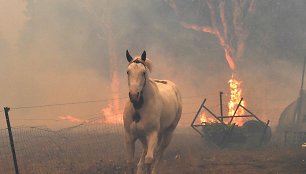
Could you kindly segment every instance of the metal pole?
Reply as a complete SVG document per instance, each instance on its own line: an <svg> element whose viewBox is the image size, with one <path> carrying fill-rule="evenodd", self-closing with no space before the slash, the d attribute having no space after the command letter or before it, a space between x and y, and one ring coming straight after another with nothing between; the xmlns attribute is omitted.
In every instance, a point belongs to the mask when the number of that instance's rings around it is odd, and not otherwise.
<svg viewBox="0 0 306 174"><path fill-rule="evenodd" d="M240 107L241 107L245 110L250 114L252 115L250 116L252 116L257 120L261 122L262 122L256 115L246 108L244 106L240 105ZM236 115L235 117L237 117Z"/></svg>
<svg viewBox="0 0 306 174"><path fill-rule="evenodd" d="M203 105L204 110L205 109L214 117L219 121L223 124L222 125L226 126L227 128L227 125L217 116L205 106Z"/></svg>
<svg viewBox="0 0 306 174"><path fill-rule="evenodd" d="M222 96L223 92L220 92L220 109L221 119L223 122L223 107Z"/></svg>
<svg viewBox="0 0 306 174"><path fill-rule="evenodd" d="M200 112L206 101L206 98L205 98L202 103L198 110L196 115L193 120L191 124L191 126L193 126L195 121L196 121L197 118L200 113Z"/></svg>
<svg viewBox="0 0 306 174"><path fill-rule="evenodd" d="M204 136L196 127L196 125L194 125L195 122L201 111L201 110L203 107L206 101L206 98L205 98L202 103L198 110L196 115L193 120L191 124L191 127L202 136Z"/></svg>
<svg viewBox="0 0 306 174"><path fill-rule="evenodd" d="M14 164L15 172L17 174L19 174L19 171L17 161L15 149L14 144L12 132L9 118L9 114L10 108L8 107L4 107L4 109L6 120L9 136L9 137L11 148Z"/></svg>

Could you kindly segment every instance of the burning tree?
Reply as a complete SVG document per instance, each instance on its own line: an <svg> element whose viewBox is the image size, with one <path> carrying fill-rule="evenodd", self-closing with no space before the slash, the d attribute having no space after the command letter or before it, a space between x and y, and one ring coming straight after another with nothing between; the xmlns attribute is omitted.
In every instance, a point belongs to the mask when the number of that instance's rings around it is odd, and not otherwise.
<svg viewBox="0 0 306 174"><path fill-rule="evenodd" d="M113 123L122 122L122 118L120 112L119 89L120 83L118 73L118 59L116 43L116 36L113 32L114 26L113 28L112 15L112 1L110 0L99 1L93 0L88 1L77 1L78 5L87 13L88 13L95 23L99 29L99 32L97 33L97 37L102 40L105 41L108 48L108 57L109 57L111 85L110 84L112 98L108 104L108 107L102 108L101 113L102 111L103 117L102 118L104 122L109 123ZM97 3L103 9L97 10L95 5Z"/></svg>
<svg viewBox="0 0 306 174"><path fill-rule="evenodd" d="M248 31L246 23L247 18L254 13L255 9L255 0L208 0L204 1L199 1L197 6L199 6L201 11L208 8L210 16L210 25L206 25L202 26L192 23L182 21L181 24L184 28L210 34L215 36L218 40L220 45L224 51L225 57L232 72L232 76L228 82L230 90L230 98L228 104L228 115L232 116L233 115L242 95L241 82L235 77L237 73L236 66L235 62L240 60L243 56L245 48L245 44L248 36ZM175 0L168 0L170 7L174 10L177 15L179 14L178 8ZM240 115L244 114L244 110L238 110L236 115ZM235 122L242 122L241 118L236 118ZM243 100L242 106L247 105Z"/></svg>
<svg viewBox="0 0 306 174"><path fill-rule="evenodd" d="M248 16L254 13L255 9L255 4L254 0L205 0L210 13L210 26L200 26L196 24L181 22L182 26L188 29L208 33L216 36L219 41L220 46L224 49L225 57L230 67L234 72L235 66L234 60L240 60L243 55L245 47L245 42L248 36L248 30L246 24L246 20ZM174 1L172 0L171 7L177 10ZM232 11L232 15L226 15L226 12L230 12L228 11Z"/></svg>

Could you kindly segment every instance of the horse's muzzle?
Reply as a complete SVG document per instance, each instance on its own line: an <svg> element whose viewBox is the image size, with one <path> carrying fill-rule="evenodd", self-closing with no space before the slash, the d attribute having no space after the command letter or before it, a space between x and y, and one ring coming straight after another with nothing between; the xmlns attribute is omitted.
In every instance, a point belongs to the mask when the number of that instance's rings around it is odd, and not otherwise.
<svg viewBox="0 0 306 174"><path fill-rule="evenodd" d="M131 102L134 103L138 103L140 98L140 92L133 93L129 92L129 97Z"/></svg>

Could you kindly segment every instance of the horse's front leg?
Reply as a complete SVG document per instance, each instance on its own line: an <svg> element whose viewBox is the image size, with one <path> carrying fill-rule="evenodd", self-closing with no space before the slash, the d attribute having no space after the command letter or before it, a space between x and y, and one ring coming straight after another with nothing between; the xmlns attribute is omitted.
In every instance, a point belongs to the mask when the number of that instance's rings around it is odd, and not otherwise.
<svg viewBox="0 0 306 174"><path fill-rule="evenodd" d="M135 138L127 132L125 134L125 140L127 160L127 169L126 174L134 174L134 161L135 145Z"/></svg>
<svg viewBox="0 0 306 174"><path fill-rule="evenodd" d="M143 174L145 157L147 153L147 147L148 149L147 144L147 140L144 138L145 139L141 138L140 139L140 140L142 144L143 150L139 161L137 167L137 173L135 174Z"/></svg>
<svg viewBox="0 0 306 174"><path fill-rule="evenodd" d="M152 163L154 162L154 155L155 151L158 141L158 135L157 131L154 131L147 135L147 137L148 147L146 156L145 157L145 166L147 174L150 174L151 172Z"/></svg>

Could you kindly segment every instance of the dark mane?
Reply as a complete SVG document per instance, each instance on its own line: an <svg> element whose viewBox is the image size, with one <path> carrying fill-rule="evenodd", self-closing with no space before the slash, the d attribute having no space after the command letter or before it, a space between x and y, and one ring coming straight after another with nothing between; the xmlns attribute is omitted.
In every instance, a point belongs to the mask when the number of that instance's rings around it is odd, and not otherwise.
<svg viewBox="0 0 306 174"><path fill-rule="evenodd" d="M142 64L146 67L146 66L144 62L145 61L143 61L140 59L137 58L130 62L131 65L131 63Z"/></svg>
<svg viewBox="0 0 306 174"><path fill-rule="evenodd" d="M147 61L144 61L140 58L136 57L138 58L136 58L129 63L129 65L133 63L145 65L144 66L149 69L150 72L152 72L152 64L151 60L147 59L145 60Z"/></svg>
<svg viewBox="0 0 306 174"><path fill-rule="evenodd" d="M165 84L167 84L167 81L165 80L154 80L154 82Z"/></svg>

